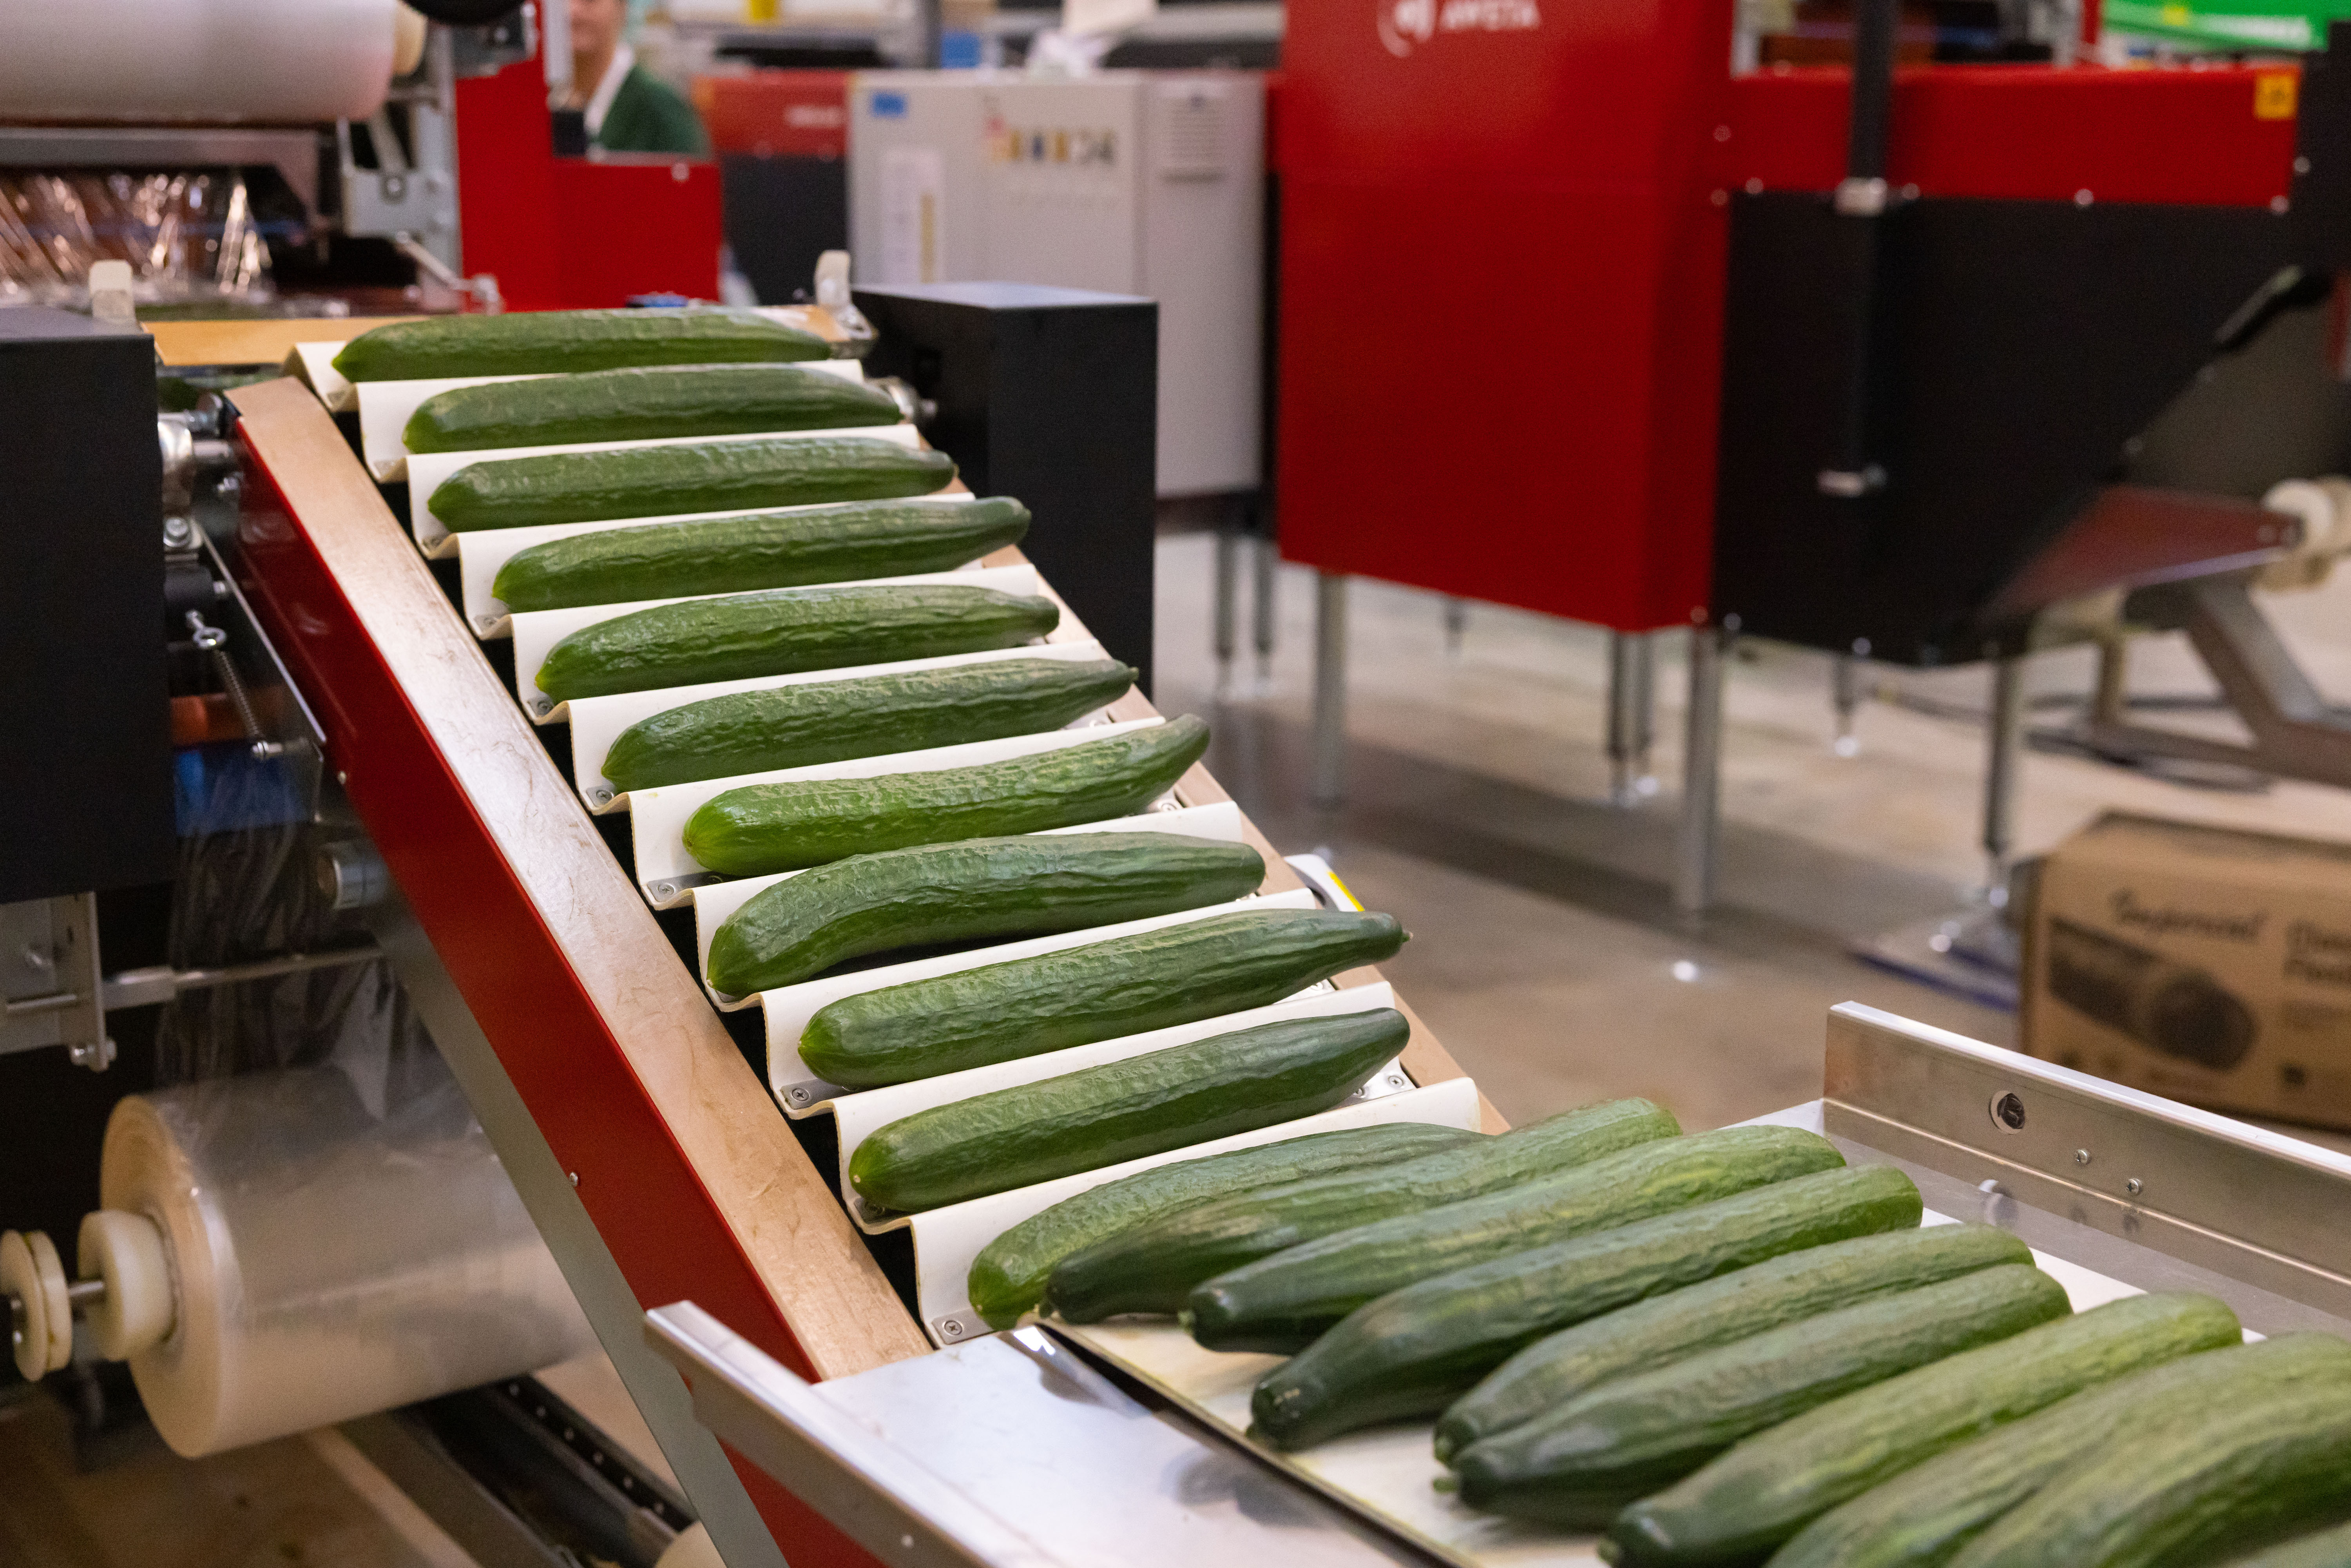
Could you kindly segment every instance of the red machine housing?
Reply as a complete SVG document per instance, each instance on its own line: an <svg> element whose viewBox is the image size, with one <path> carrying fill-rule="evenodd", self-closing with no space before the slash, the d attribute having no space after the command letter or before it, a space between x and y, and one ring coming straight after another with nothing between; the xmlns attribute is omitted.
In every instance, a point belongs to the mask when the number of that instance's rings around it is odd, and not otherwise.
<svg viewBox="0 0 2351 1568"><path fill-rule="evenodd" d="M1574 8L1516 0L1294 0L1289 14L1280 106L1281 266L1277 443L1280 547L1299 562L1637 632L1705 619L1708 600L1729 207L1733 191L1832 190L1844 172L1850 80L1842 68L1730 72L1731 4L1623 0ZM1896 73L1890 179L1932 195L2263 205L2283 202L2293 174L2295 72L2292 68L2189 69L1947 66Z"/></svg>

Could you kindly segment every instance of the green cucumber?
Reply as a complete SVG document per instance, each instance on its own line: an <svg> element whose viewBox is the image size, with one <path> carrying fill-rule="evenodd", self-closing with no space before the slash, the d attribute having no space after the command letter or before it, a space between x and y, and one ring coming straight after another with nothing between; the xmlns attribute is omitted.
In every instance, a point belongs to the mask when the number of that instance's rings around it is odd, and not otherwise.
<svg viewBox="0 0 2351 1568"><path fill-rule="evenodd" d="M1187 1319L1195 1340L1211 1350L1291 1351L1302 1348L1359 1307L1405 1285L1498 1257L1643 1220L1753 1188L1844 1166L1843 1158L1824 1138L1802 1129L1776 1125L1737 1127L1639 1145L1506 1191L1364 1225L1319 1239L1205 1281L1186 1298Z"/></svg>
<svg viewBox="0 0 2351 1568"><path fill-rule="evenodd" d="M1747 1249L1726 1265L1712 1256L1694 1260L1710 1275L1725 1265L1735 1270L1710 1278L1677 1267L1667 1292L1573 1324L1520 1349L1446 1410L1436 1430L1436 1456L1445 1464L1474 1442L1519 1427L1605 1383L1787 1323L1897 1291L1909 1290L1991 1267L2032 1261L2030 1248L2010 1234L1984 1225L1960 1224L1906 1229L1797 1249L1774 1246L1775 1257ZM1726 1207L1797 1199L1797 1189L1824 1177L1782 1184L1646 1224L1651 1226L1685 1224L1711 1239ZM1481 1341L1496 1338L1480 1316L1476 1321Z"/></svg>
<svg viewBox="0 0 2351 1568"><path fill-rule="evenodd" d="M540 690L559 700L926 657L1019 645L1048 633L1059 623L1059 608L1052 601L969 585L923 583L776 590L655 606L590 624L563 637L549 651L535 681Z"/></svg>
<svg viewBox="0 0 2351 1568"><path fill-rule="evenodd" d="M2351 1389L2351 1343L2325 1333L2299 1332L2258 1343L2200 1352L2078 1393L2046 1409L1927 1460L1816 1519L1772 1556L1771 1568L1938 1568L2011 1509L2074 1469L2116 1432L2137 1432L2228 1403L2248 1393L2325 1380Z"/></svg>
<svg viewBox="0 0 2351 1568"><path fill-rule="evenodd" d="M2231 1391L2163 1426L2134 1426L2004 1516L1951 1559L1952 1568L2158 1568L2209 1563L2351 1516L2351 1387L2328 1379L2311 1386Z"/></svg>
<svg viewBox="0 0 2351 1568"><path fill-rule="evenodd" d="M882 1127L861 1142L849 1160L850 1184L870 1203L904 1211L933 1208L1297 1119L1335 1107L1402 1050L1411 1032L1406 1019L1392 1008L1273 1023L1186 1043L925 1110Z"/></svg>
<svg viewBox="0 0 2351 1568"><path fill-rule="evenodd" d="M920 945L1058 933L1231 901L1257 890L1265 874L1263 857L1251 846L1165 833L1142 831L985 838L846 857L787 878L758 893L719 925L709 944L708 981L721 994L747 995L803 981L851 957Z"/></svg>
<svg viewBox="0 0 2351 1568"><path fill-rule="evenodd" d="M944 499L877 501L626 527L577 534L528 547L509 559L496 574L491 594L515 612L714 594L949 570L1024 538L1030 514L1018 500L999 497L967 502Z"/></svg>
<svg viewBox="0 0 2351 1568"><path fill-rule="evenodd" d="M2295 1539L2250 1556L2228 1559L2228 1568L2351 1568L2351 1522L2338 1527Z"/></svg>
<svg viewBox="0 0 2351 1568"><path fill-rule="evenodd" d="M929 495L954 481L956 465L943 453L868 436L810 436L743 439L562 452L476 461L456 470L434 487L426 506L450 532Z"/></svg>
<svg viewBox="0 0 2351 1568"><path fill-rule="evenodd" d="M1420 1123L1394 1123L1305 1136L1160 1166L1088 1189L1049 1207L998 1236L975 1259L967 1281L969 1300L992 1329L1010 1328L1042 1299L1047 1278L1061 1260L1083 1248L1221 1197L1314 1176L1385 1166L1482 1141L1481 1134Z"/></svg>
<svg viewBox="0 0 2351 1568"><path fill-rule="evenodd" d="M848 855L980 836L1023 834L1135 814L1173 786L1207 748L1208 727L1195 716L1067 747L984 764L853 779L820 779L738 786L713 797L692 814L682 833L685 849L704 866L730 876L766 874L837 860Z"/></svg>
<svg viewBox="0 0 2351 1568"><path fill-rule="evenodd" d="M632 725L614 739L601 766L602 776L623 791L1054 730L1121 697L1132 687L1136 671L1115 661L1075 661L1026 657L732 693L673 707Z"/></svg>
<svg viewBox="0 0 2351 1568"><path fill-rule="evenodd" d="M758 363L632 367L449 389L423 402L403 426L402 444L413 454L893 424L904 414L887 392L798 363Z"/></svg>
<svg viewBox="0 0 2351 1568"><path fill-rule="evenodd" d="M824 339L745 310L696 307L685 309L611 308L418 318L378 327L346 343L332 361L335 369L351 382L582 372L629 366L822 360L832 353Z"/></svg>
<svg viewBox="0 0 2351 1568"><path fill-rule="evenodd" d="M807 1066L830 1082L857 1089L900 1082L1172 1026L1270 1004L1336 973L1393 956L1406 936L1388 915L1282 909L1223 915L843 997L819 1009L803 1030L799 1051Z"/></svg>
<svg viewBox="0 0 2351 1568"><path fill-rule="evenodd" d="M1379 1170L1305 1179L1220 1200L1089 1246L1055 1267L1048 1284L1045 1304L1071 1322L1090 1322L1123 1313L1175 1313L1201 1281L1308 1240L1370 1222L1499 1191L1636 1145L1677 1135L1680 1128L1669 1112L1646 1099L1622 1099L1568 1111L1465 1147Z"/></svg>
<svg viewBox="0 0 2351 1568"><path fill-rule="evenodd" d="M1462 1501L1481 1511L1581 1529L1604 1528L1627 1503L1689 1473L1743 1437L1888 1378L2066 1315L2070 1309L2063 1286L2028 1263L2004 1265L1792 1322L1593 1389L1541 1418L1470 1446L1457 1460Z"/></svg>
<svg viewBox="0 0 2351 1568"><path fill-rule="evenodd" d="M1258 1384L1251 1407L1259 1436L1281 1448L1303 1447L1375 1422L1434 1414L1520 1346L1556 1328L1595 1317L1604 1324L1625 1306L1697 1281L1786 1252L1805 1258L1839 1249L1823 1245L1896 1228L1915 1237L1922 1206L1915 1186L1896 1170L1869 1167L1800 1176L1642 1221L1522 1251L1419 1281L1367 1303Z"/></svg>
<svg viewBox="0 0 2351 1568"><path fill-rule="evenodd" d="M2190 1354L2240 1343L2242 1329L2227 1307L2208 1296L2169 1292L2126 1298L1905 1374L1845 1396L1742 1441L1687 1479L1625 1510L1608 1537L1622 1563L1690 1565L1758 1563L1814 1518L1943 1451L2056 1403L2081 1389Z"/></svg>

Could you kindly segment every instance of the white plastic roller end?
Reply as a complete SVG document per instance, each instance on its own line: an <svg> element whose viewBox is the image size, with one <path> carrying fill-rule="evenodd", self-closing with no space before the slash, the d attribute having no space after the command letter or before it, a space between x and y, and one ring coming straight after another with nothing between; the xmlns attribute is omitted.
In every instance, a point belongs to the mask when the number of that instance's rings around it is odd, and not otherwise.
<svg viewBox="0 0 2351 1568"><path fill-rule="evenodd" d="M97 1350L109 1360L124 1361L159 1343L170 1333L175 1320L174 1298L161 1229L143 1214L103 1208L84 1216L78 1239L78 1270L82 1279L102 1281L105 1293L85 1308L85 1315Z"/></svg>
<svg viewBox="0 0 2351 1568"><path fill-rule="evenodd" d="M27 1381L37 1381L48 1371L61 1370L70 1363L72 1322L67 1280L57 1250L44 1232L0 1231L0 1295L12 1299L12 1347L16 1367Z"/></svg>

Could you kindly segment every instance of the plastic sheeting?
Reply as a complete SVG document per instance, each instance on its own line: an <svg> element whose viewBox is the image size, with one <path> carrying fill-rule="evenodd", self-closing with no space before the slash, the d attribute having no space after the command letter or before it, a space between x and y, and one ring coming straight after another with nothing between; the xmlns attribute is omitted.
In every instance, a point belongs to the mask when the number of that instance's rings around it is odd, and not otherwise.
<svg viewBox="0 0 2351 1568"><path fill-rule="evenodd" d="M244 179L234 171L166 172L28 172L0 174L0 305L24 303L72 307L87 303L89 268L98 260L120 259L131 267L134 298L144 304L210 298L255 301L270 292L269 256Z"/></svg>

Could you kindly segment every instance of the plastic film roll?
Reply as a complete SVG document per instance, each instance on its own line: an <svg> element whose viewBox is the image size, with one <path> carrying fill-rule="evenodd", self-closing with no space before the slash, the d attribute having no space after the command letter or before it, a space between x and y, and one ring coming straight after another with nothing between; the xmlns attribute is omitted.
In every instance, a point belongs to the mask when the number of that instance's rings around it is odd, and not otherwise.
<svg viewBox="0 0 2351 1568"><path fill-rule="evenodd" d="M341 118L364 119L382 105L393 70L396 30L394 0L68 0L64 3L0 5L0 101L11 120L312 123Z"/></svg>
<svg viewBox="0 0 2351 1568"><path fill-rule="evenodd" d="M2252 1012L2208 972L2172 961L2163 955L2065 920L2052 917L2048 943L2048 984L2051 994L2088 1016L2165 1054L2219 1071L2234 1068L2250 1052L2259 1029Z"/></svg>
<svg viewBox="0 0 2351 1568"><path fill-rule="evenodd" d="M175 1298L172 1333L160 1343L131 1357L131 1370L154 1424L173 1450L192 1458L326 1425L550 1364L593 1347L592 1334L487 1141L452 1084L408 1100L380 1118L370 1113L341 1071L322 1067L199 1083L122 1100L107 1125L100 1168L103 1207L148 1216L162 1232Z"/></svg>

